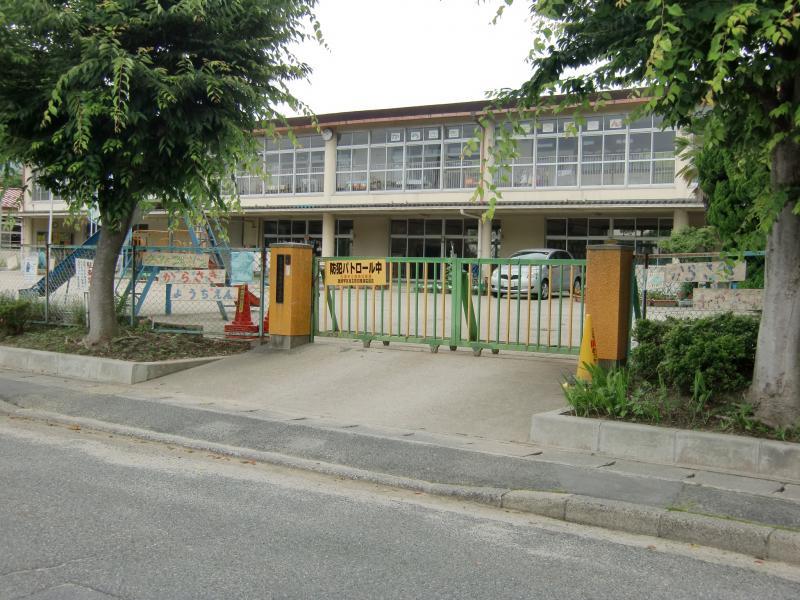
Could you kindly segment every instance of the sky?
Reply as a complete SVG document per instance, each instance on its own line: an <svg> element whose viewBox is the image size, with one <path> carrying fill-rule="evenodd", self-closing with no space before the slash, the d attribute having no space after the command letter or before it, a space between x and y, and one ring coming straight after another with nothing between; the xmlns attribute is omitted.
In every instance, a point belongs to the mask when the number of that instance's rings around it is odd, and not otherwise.
<svg viewBox="0 0 800 600"><path fill-rule="evenodd" d="M498 24L492 26L491 21L501 0L383 0L319 0L317 13L329 50L309 41L294 49L297 56L313 68L309 82L294 82L291 91L317 114L346 111L477 100L484 99L486 91L506 87L516 87L529 77L529 67L525 60L533 41L527 10L530 2L518 0L505 12Z"/></svg>

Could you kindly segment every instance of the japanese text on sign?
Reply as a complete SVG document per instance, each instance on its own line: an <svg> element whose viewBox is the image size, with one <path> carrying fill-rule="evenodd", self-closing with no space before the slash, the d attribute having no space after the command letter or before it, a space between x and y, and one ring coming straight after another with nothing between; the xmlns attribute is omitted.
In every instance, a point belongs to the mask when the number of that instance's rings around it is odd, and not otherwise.
<svg viewBox="0 0 800 600"><path fill-rule="evenodd" d="M76 270L77 288L81 291L88 291L91 283L93 267L93 260L89 259L84 259L78 258L75 262Z"/></svg>
<svg viewBox="0 0 800 600"><path fill-rule="evenodd" d="M197 285L179 285L172 288L170 292L170 297L172 301L234 301L237 296L237 289L233 287L216 287Z"/></svg>
<svg viewBox="0 0 800 600"><path fill-rule="evenodd" d="M387 284L387 267L386 260L358 259L350 260L331 260L326 263L324 279L325 285L342 286L382 286Z"/></svg>
<svg viewBox="0 0 800 600"><path fill-rule="evenodd" d="M188 270L161 270L158 274L158 282L168 284L216 284L225 282L226 272L221 269L206 269Z"/></svg>

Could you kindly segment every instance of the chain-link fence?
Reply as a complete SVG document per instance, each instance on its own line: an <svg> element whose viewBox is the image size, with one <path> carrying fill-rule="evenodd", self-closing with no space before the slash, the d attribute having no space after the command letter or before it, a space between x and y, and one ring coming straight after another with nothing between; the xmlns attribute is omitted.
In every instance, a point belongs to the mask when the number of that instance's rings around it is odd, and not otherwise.
<svg viewBox="0 0 800 600"><path fill-rule="evenodd" d="M268 262L262 250L221 247L159 247L134 245L124 247L117 260L114 285L116 311L121 322L144 324L155 330L235 337L262 335L265 331L263 325L268 307L261 308L261 297L268 298L268 274L261 266ZM0 293L29 298L37 304L36 320L48 323L86 325L88 321L89 287L92 276L95 246L46 246L26 246L3 253L0 265Z"/></svg>
<svg viewBox="0 0 800 600"><path fill-rule="evenodd" d="M652 319L681 318L695 318L727 312L742 314L757 314L761 311L763 299L765 252L747 252L740 255L728 255L719 253L667 254L637 255L635 259L636 300L637 304L635 312L637 317Z"/></svg>

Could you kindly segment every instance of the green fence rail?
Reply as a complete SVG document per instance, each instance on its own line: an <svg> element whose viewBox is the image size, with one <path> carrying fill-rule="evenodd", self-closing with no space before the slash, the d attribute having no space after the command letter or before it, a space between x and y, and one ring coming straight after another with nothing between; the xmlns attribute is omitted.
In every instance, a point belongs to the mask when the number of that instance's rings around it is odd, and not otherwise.
<svg viewBox="0 0 800 600"><path fill-rule="evenodd" d="M441 346L471 348L478 355L484 348L495 352L505 350L578 354L583 330L585 260L550 260L504 259L365 257L360 260L383 260L387 263L388 283L382 286L326 286L324 280L325 262L347 260L340 257L315 260L314 333L319 336L359 339L368 344L373 341L427 344L435 352Z"/></svg>

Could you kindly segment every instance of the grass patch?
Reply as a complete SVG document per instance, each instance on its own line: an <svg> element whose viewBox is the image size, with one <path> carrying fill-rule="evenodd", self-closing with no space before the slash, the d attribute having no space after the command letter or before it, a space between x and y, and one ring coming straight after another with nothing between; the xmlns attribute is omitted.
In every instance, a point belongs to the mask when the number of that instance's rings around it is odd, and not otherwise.
<svg viewBox="0 0 800 600"><path fill-rule="evenodd" d="M601 367L588 365L591 381L577 380L565 383L563 388L567 401L577 416L639 423L651 425L718 432L800 443L800 424L786 428L772 428L756 419L754 406L744 401L744 392L713 393L706 383L701 371L696 371L690 393L686 394L675 387L668 387L662 382L657 385L634 378L629 369L621 368L605 370Z"/></svg>
<svg viewBox="0 0 800 600"><path fill-rule="evenodd" d="M198 335L157 333L145 328L121 328L118 336L112 339L110 343L88 348L82 343L86 333L85 329L78 327L53 327L37 326L19 335L0 335L0 344L14 347L142 362L230 355L248 351L251 347L249 342L208 338Z"/></svg>

